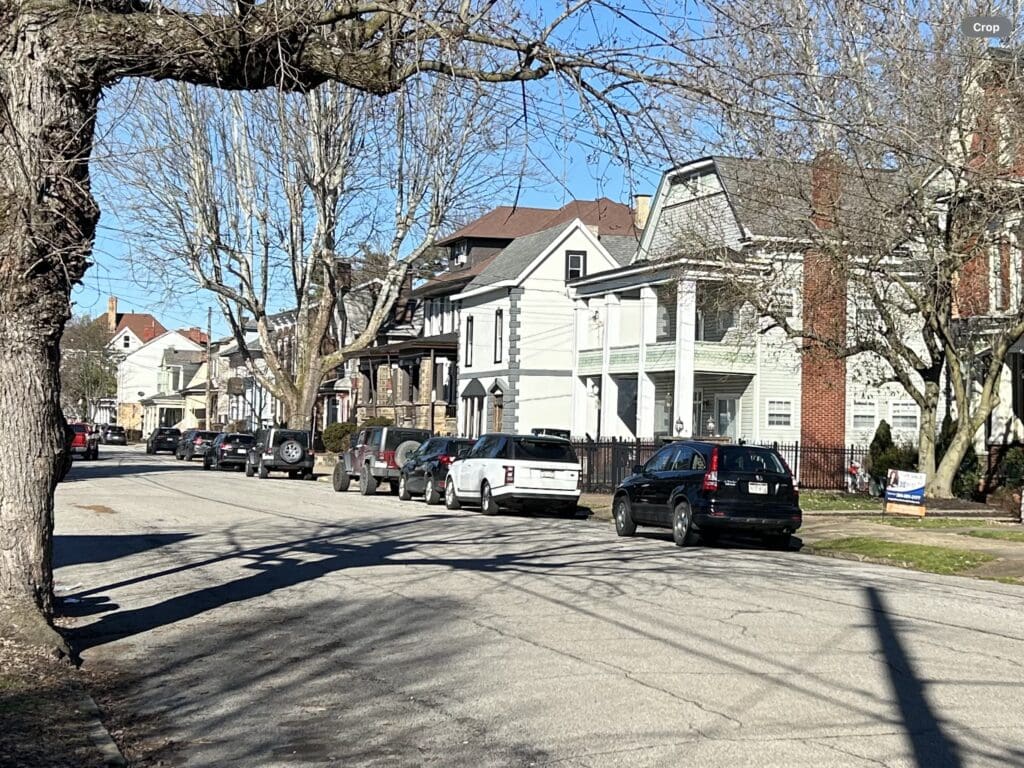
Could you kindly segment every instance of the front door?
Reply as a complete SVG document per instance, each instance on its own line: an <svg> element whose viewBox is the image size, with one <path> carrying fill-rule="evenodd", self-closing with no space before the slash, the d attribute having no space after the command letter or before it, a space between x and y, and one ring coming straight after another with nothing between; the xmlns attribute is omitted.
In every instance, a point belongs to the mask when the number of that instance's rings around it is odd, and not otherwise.
<svg viewBox="0 0 1024 768"><path fill-rule="evenodd" d="M716 408L716 421L715 419L716 433L719 436L728 437L734 440L736 439L738 430L738 399L735 397L730 397L716 396L715 406Z"/></svg>

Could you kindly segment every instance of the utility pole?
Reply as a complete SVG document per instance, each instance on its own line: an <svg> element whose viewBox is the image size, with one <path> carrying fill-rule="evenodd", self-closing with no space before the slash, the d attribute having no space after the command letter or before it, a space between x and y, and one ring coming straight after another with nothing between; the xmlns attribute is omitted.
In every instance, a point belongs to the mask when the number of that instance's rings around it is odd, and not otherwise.
<svg viewBox="0 0 1024 768"><path fill-rule="evenodd" d="M206 348L206 358L207 370L205 400L206 405L205 416L205 429L209 431L211 426L212 396L212 359L211 355L212 343L212 307L208 307L207 337Z"/></svg>

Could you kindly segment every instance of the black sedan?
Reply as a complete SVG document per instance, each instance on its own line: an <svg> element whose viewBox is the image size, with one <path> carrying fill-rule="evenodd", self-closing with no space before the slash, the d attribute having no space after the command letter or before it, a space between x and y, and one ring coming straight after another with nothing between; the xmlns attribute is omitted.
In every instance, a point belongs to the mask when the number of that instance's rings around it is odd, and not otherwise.
<svg viewBox="0 0 1024 768"><path fill-rule="evenodd" d="M243 433L219 433L214 439L203 457L203 470L218 469L230 469L243 470L247 461L248 448L254 444L255 439L254 435Z"/></svg>
<svg viewBox="0 0 1024 768"><path fill-rule="evenodd" d="M662 447L645 465L635 467L633 474L622 482L614 495L613 514L619 536L632 536L639 524L671 528L676 545L683 546L695 543L698 538L711 542L721 532L750 532L762 535L768 543L781 549L789 549L791 534L801 526L802 519L797 486L790 470L780 455L772 449L745 445L717 444L694 441L677 441Z"/></svg>
<svg viewBox="0 0 1024 768"><path fill-rule="evenodd" d="M435 437L427 440L417 449L401 468L398 493L400 499L408 500L414 495L422 495L428 505L440 504L444 497L445 482L450 464L463 452L467 451L474 444L476 440L448 437Z"/></svg>
<svg viewBox="0 0 1024 768"><path fill-rule="evenodd" d="M172 453L176 452L181 434L179 429L171 427L161 427L154 430L146 441L146 454L155 454L161 451L166 451Z"/></svg>
<svg viewBox="0 0 1024 768"><path fill-rule="evenodd" d="M116 425L109 425L100 431L100 441L102 444L119 445L127 445L126 433L124 427Z"/></svg>

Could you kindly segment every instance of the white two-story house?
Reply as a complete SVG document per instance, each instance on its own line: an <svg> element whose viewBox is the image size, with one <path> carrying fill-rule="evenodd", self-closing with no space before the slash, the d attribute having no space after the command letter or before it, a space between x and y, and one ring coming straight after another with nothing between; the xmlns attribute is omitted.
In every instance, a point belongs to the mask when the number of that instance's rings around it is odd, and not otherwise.
<svg viewBox="0 0 1024 768"><path fill-rule="evenodd" d="M629 261L638 244L632 214L628 207L604 200L605 212L588 224L579 217L515 239L452 299L458 309L459 337L458 425L461 435L475 437L487 431L527 432L535 428L570 429L573 375L571 354L574 301L568 297L567 283L592 273L614 269Z"/></svg>

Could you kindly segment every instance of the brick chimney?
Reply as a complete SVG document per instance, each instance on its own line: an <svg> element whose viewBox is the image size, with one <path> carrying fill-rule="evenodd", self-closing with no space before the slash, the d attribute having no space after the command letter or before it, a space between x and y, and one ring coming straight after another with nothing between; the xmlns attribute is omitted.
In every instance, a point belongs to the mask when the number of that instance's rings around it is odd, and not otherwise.
<svg viewBox="0 0 1024 768"><path fill-rule="evenodd" d="M643 194L637 194L633 196L634 202L634 225L637 230L642 231L646 226L650 211L651 195Z"/></svg>
<svg viewBox="0 0 1024 768"><path fill-rule="evenodd" d="M801 367L801 441L807 445L840 447L845 444L846 370L845 358L836 356L821 342L805 339ZM845 270L841 269L835 254L812 248L803 254L803 327L827 340L843 343L846 335L847 293ZM818 230L825 233L836 228L841 192L842 161L833 153L818 155L811 166L811 219Z"/></svg>
<svg viewBox="0 0 1024 768"><path fill-rule="evenodd" d="M113 334L117 326L117 311L118 301L116 297L110 296L108 299L108 305L106 314L107 328L109 333Z"/></svg>

